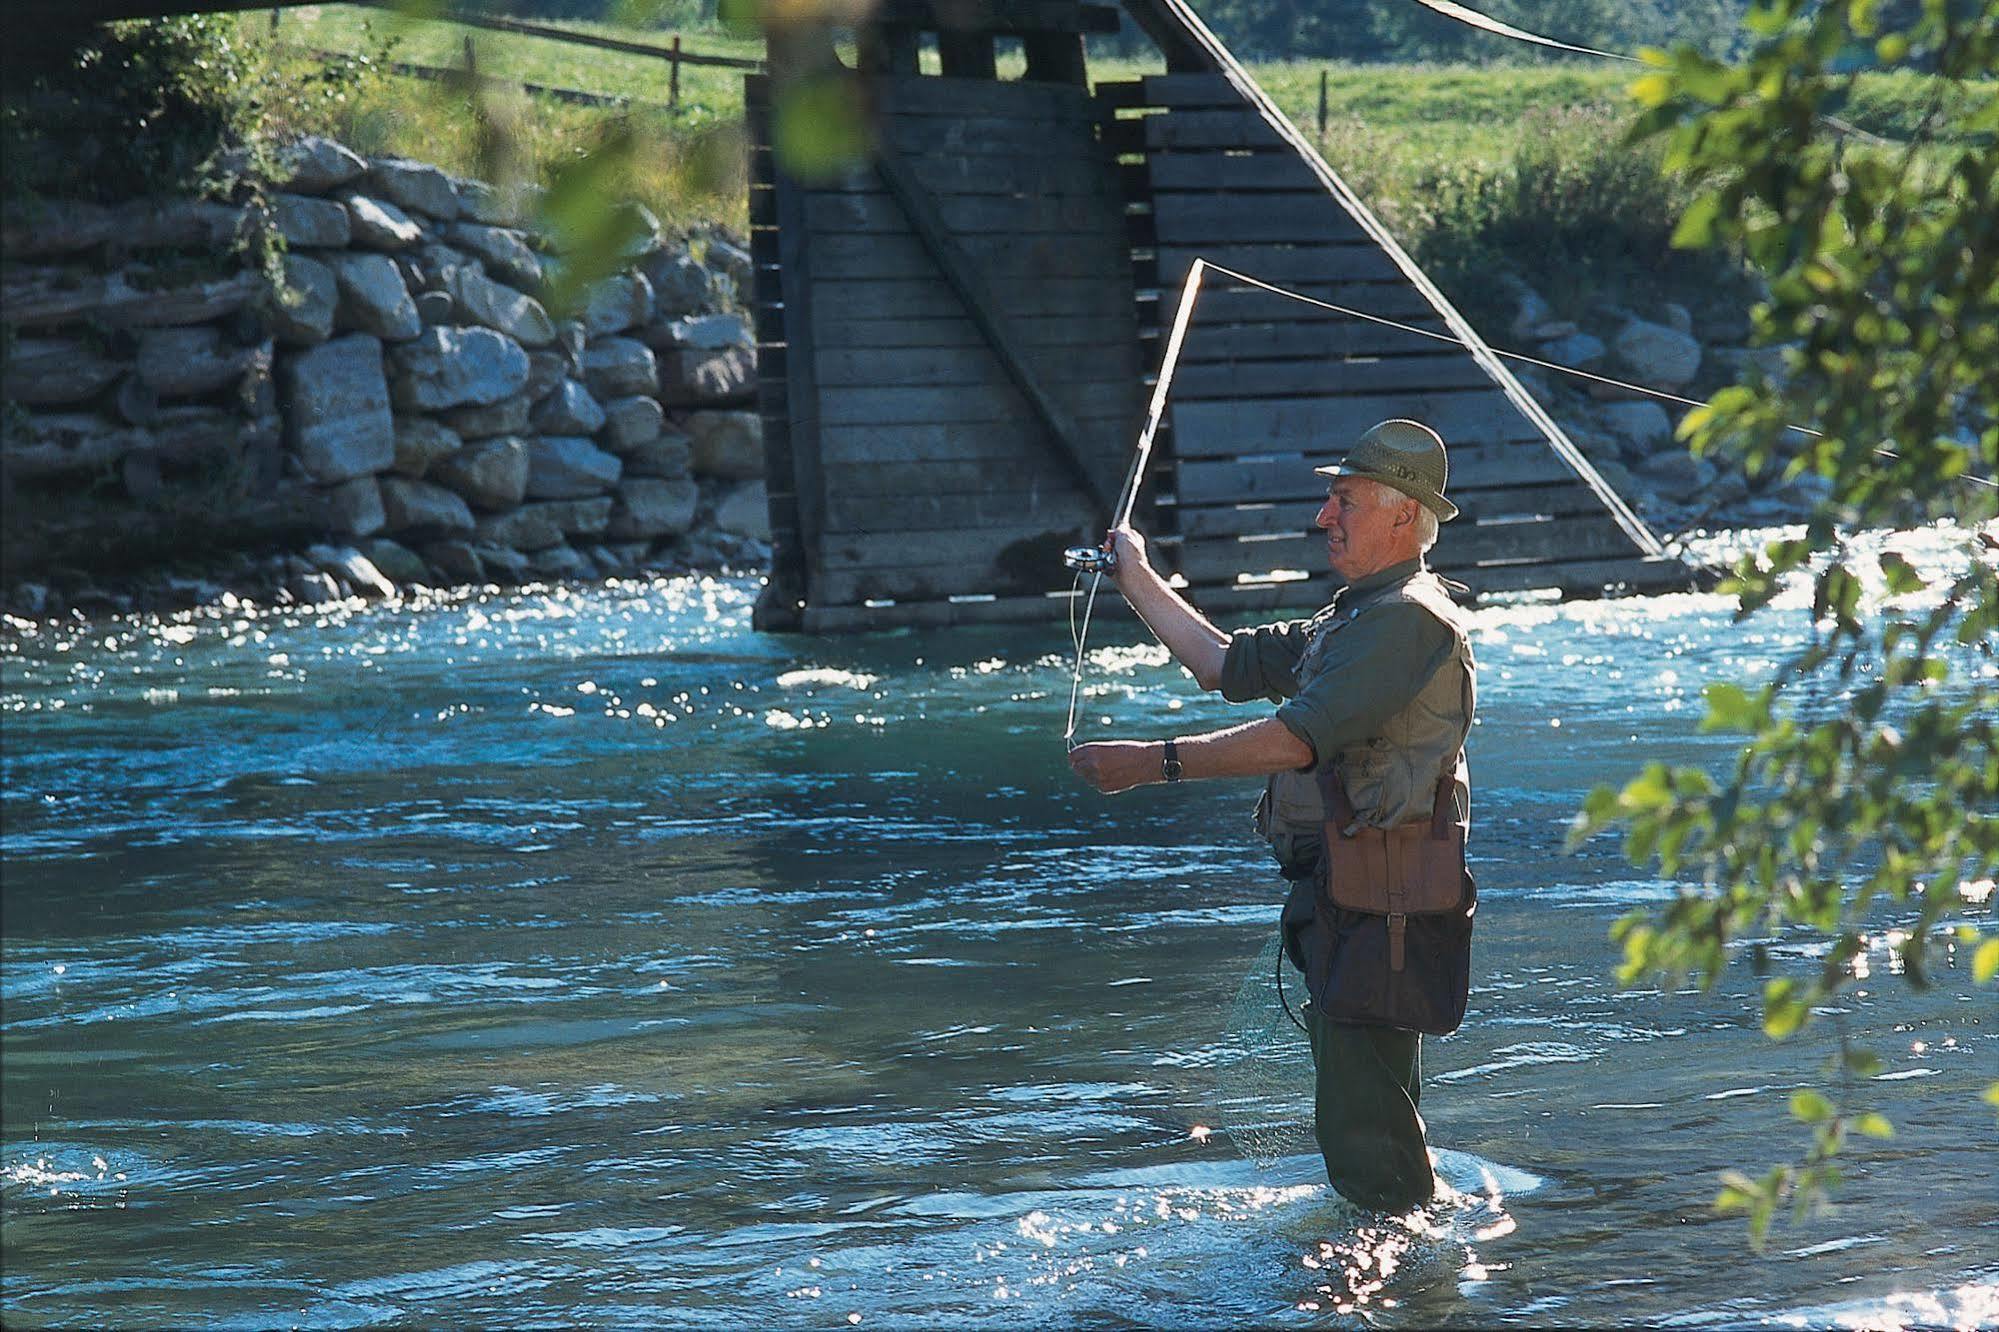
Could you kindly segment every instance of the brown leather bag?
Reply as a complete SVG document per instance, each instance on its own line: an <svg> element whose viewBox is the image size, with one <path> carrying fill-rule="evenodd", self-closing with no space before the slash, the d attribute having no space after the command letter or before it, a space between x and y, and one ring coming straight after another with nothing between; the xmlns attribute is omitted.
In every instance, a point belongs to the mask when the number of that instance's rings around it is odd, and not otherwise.
<svg viewBox="0 0 1999 1332"><path fill-rule="evenodd" d="M1432 816L1384 829L1361 824L1340 776L1330 763L1317 776L1328 816L1324 828L1328 895L1335 906L1387 918L1390 970L1403 971L1408 916L1461 911L1467 894L1465 866L1466 825L1458 819L1453 781L1458 759L1455 752L1444 766L1436 786Z"/></svg>

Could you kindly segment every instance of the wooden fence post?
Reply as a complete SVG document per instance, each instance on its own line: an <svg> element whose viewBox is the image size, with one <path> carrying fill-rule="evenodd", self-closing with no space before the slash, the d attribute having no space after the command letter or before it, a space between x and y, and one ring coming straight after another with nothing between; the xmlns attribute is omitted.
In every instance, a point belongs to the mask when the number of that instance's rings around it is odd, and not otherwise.
<svg viewBox="0 0 1999 1332"><path fill-rule="evenodd" d="M677 107L679 102L682 37L676 33L671 42L669 103L669 107Z"/></svg>
<svg viewBox="0 0 1999 1332"><path fill-rule="evenodd" d="M1327 131L1328 111L1328 86L1329 76L1327 71L1322 69L1319 82L1317 110L1317 131L1319 139L1323 142Z"/></svg>

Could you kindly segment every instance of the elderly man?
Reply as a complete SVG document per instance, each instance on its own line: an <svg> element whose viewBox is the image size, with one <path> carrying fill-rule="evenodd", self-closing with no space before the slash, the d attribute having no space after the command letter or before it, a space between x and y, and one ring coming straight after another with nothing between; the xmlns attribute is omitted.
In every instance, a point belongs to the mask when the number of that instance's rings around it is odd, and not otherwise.
<svg viewBox="0 0 1999 1332"><path fill-rule="evenodd" d="M1331 1185L1359 1205L1398 1213L1431 1199L1435 1183L1420 1117L1420 1032L1373 1021L1340 1021L1323 1011L1349 971L1383 948L1356 942L1367 921L1327 897L1324 791L1333 790L1347 828L1388 829L1430 819L1468 824L1469 786L1461 751L1474 709L1473 661L1464 628L1442 580L1426 568L1422 558L1457 508L1443 497L1448 467L1443 440L1418 422L1391 419L1365 432L1339 464L1316 469L1331 485L1315 523L1326 535L1330 566L1346 583L1333 602L1312 618L1223 634L1171 588L1149 564L1144 539L1127 527L1111 533L1117 587L1200 686L1235 702L1282 699L1275 715L1211 733L1161 741L1113 741L1080 745L1070 755L1076 774L1104 793L1185 779L1262 776L1269 781L1256 818L1292 888L1282 924L1287 954L1307 977L1306 1023L1316 1068L1315 1129ZM1430 953L1414 949L1412 965L1431 966ZM1467 946L1472 886L1465 875Z"/></svg>

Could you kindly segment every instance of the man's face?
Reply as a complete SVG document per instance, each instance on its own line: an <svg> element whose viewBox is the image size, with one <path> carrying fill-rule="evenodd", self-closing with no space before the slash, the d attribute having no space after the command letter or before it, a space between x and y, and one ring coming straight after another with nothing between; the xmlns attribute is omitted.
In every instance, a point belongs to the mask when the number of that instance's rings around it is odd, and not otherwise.
<svg viewBox="0 0 1999 1332"><path fill-rule="evenodd" d="M1382 488L1378 483L1360 478L1346 477L1335 479L1314 523L1326 533L1330 567L1349 583L1410 557L1403 549L1413 529L1413 514L1407 512L1415 502L1389 490L1386 495L1395 503L1381 504Z"/></svg>

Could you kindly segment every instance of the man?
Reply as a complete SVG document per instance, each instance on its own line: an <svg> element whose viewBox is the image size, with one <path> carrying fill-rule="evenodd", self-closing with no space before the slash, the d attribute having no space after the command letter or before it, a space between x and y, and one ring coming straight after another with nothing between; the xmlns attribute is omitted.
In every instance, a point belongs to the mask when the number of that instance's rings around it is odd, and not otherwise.
<svg viewBox="0 0 1999 1332"><path fill-rule="evenodd" d="M1442 582L1422 559L1456 509L1444 496L1448 463L1442 438L1419 422L1391 419L1365 432L1339 464L1314 469L1331 483L1315 525L1326 533L1329 563L1346 584L1332 603L1312 618L1222 634L1150 567L1143 538L1127 527L1111 533L1116 585L1196 682L1236 703L1262 697L1284 700L1272 716L1212 733L1157 742L1113 741L1080 745L1070 755L1073 771L1107 795L1152 782L1263 775L1269 779L1257 820L1293 889L1283 917L1286 951L1319 995L1353 919L1321 894L1324 803L1316 775L1328 764L1341 777L1359 823L1382 829L1430 817L1442 774L1467 821L1470 789L1461 751L1474 709L1474 666L1464 628ZM1358 1205L1399 1213L1430 1200L1435 1187L1420 1114L1420 1033L1392 1027L1332 1021L1306 1002L1306 1023L1315 1063L1315 1130L1331 1185Z"/></svg>

